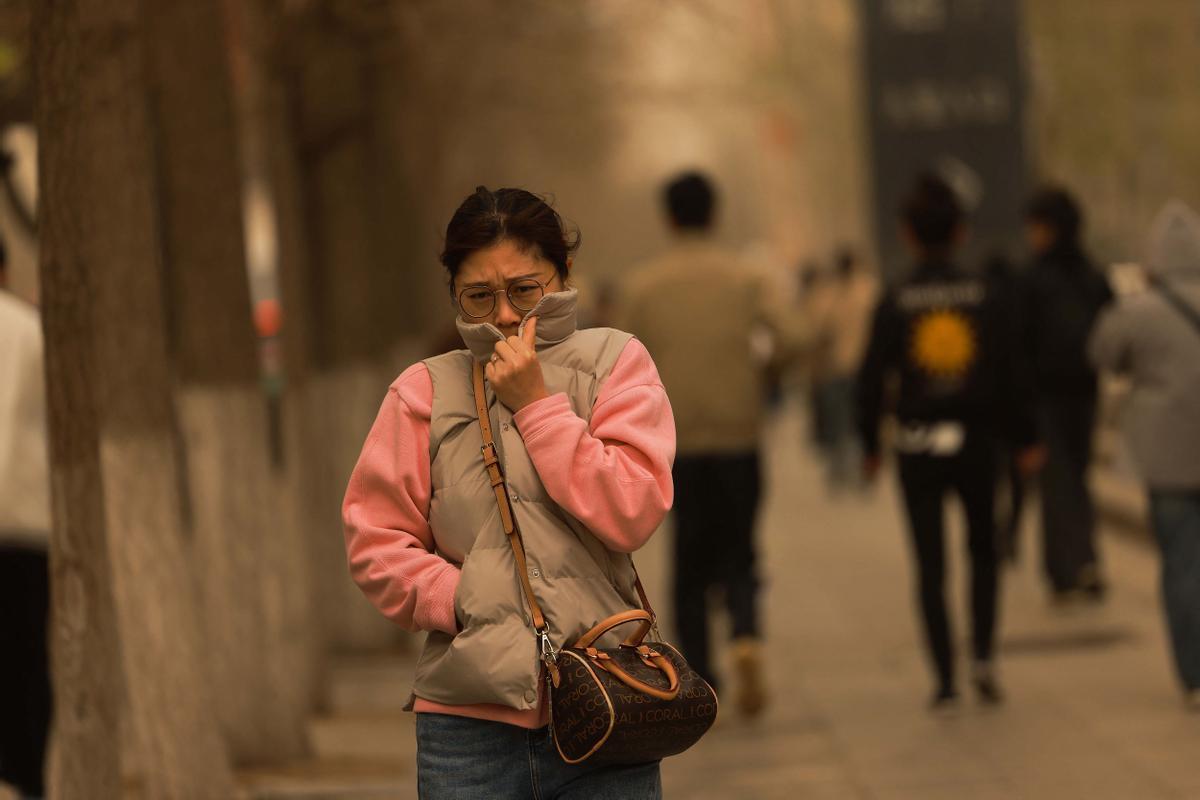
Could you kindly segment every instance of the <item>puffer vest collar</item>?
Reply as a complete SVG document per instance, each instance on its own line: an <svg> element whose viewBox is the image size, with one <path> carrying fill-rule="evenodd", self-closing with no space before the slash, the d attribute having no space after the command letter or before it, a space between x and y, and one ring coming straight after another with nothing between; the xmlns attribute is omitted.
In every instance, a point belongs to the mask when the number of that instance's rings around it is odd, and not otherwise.
<svg viewBox="0 0 1200 800"><path fill-rule="evenodd" d="M564 341L577 330L577 314L578 292L575 288L544 295L535 308L526 314L518 328L518 335L522 334L526 322L532 317L537 316L536 350ZM455 324L464 342L476 359L483 361L491 357L496 343L506 338L497 327L490 323L468 323L460 315Z"/></svg>

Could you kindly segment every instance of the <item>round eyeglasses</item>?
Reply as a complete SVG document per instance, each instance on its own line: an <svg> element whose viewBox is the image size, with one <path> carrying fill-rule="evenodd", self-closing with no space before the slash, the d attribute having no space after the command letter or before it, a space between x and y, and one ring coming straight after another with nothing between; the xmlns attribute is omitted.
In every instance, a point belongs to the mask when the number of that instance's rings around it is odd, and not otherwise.
<svg viewBox="0 0 1200 800"><path fill-rule="evenodd" d="M515 310L526 312L531 311L544 295L546 285L533 278L522 278L509 284L503 289L492 289L486 286L476 285L466 287L459 292L458 298L459 309L466 318L481 319L490 316L496 308L496 294L505 293L509 303Z"/></svg>

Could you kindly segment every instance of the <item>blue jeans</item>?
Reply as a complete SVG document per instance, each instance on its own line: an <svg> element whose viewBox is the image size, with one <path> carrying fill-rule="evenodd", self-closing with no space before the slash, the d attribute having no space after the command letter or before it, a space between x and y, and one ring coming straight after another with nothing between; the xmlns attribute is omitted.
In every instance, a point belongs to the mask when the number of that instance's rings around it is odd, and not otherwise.
<svg viewBox="0 0 1200 800"><path fill-rule="evenodd" d="M434 713L418 713L416 725L418 781L419 797L425 800L566 800L662 800L659 761L631 766L592 767L586 764L568 765L558 754L548 728L530 730L502 723Z"/></svg>
<svg viewBox="0 0 1200 800"><path fill-rule="evenodd" d="M1167 491L1151 489L1150 504L1153 525L1162 553L1162 591L1177 672L1186 690L1200 690L1200 489Z"/></svg>

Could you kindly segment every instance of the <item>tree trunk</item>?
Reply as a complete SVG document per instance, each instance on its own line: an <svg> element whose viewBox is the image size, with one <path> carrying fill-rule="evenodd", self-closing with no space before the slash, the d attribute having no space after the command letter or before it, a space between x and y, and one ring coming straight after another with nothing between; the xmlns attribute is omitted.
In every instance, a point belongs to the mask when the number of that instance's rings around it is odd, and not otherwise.
<svg viewBox="0 0 1200 800"><path fill-rule="evenodd" d="M155 798L230 798L233 788L226 755L211 716L212 698L206 674L192 581L184 549L168 355L163 338L161 248L139 3L129 0L78 0L35 4L43 232L42 263L53 440L52 463L56 518L53 540L55 686L62 730L57 785L62 798L117 797L117 747L114 720L122 660L140 774L134 777L142 795Z"/></svg>
<svg viewBox="0 0 1200 800"><path fill-rule="evenodd" d="M297 757L306 750L302 724L309 697L307 658L295 645L293 620L302 619L310 594L288 565L298 552L293 529L282 523L281 498L271 476L266 398L262 392L245 257L242 211L243 187L222 4L219 0L165 0L145 5L161 180L164 247L168 269L171 336L179 376L178 409L186 458L189 515L213 679L218 690L217 709L233 758L239 763L274 761Z"/></svg>
<svg viewBox="0 0 1200 800"><path fill-rule="evenodd" d="M78 130L64 124L64 115L80 113L74 94L63 90L76 85L77 60L69 57L79 36L78 25L70 15L54 12L40 4L33 44L37 61L38 127L44 131L39 155L42 184L43 243L40 251L52 487L54 525L50 550L52 601L50 645L56 707L54 772L49 783L58 797L69 799L120 796L120 745L113 732L119 728L123 676L99 463L99 413L95 396L96 366L92 359L92 305L86 285L60 263L67 262L79 271L83 243L74 229L76 222L75 195L59 182L75 172L74 153L80 146Z"/></svg>
<svg viewBox="0 0 1200 800"><path fill-rule="evenodd" d="M285 319L284 346L287 387L284 403L286 465L303 499L327 641L335 647L357 649L391 646L400 634L367 603L348 578L341 536L340 507L346 482L388 384L402 368L394 357L395 347L412 321L405 312L409 300L404 265L408 255L400 246L408 223L396 200L403 194L383 152L396 144L380 134L376 75L380 65L371 55L389 31L374 18L348 33L345 21L320 8L295 15L285 14L277 3L261 3L277 36L267 57L269 122L272 142L269 169L279 231L280 279Z"/></svg>

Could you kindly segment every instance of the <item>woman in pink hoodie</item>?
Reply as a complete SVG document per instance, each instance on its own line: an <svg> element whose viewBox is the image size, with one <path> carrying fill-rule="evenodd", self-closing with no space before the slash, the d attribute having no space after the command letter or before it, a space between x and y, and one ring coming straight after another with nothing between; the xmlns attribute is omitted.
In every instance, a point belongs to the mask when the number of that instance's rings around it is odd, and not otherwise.
<svg viewBox="0 0 1200 800"><path fill-rule="evenodd" d="M538 646L483 463L471 384L472 362L483 362L492 427L528 558L531 584L547 616L553 648L567 646L599 619L637 605L630 554L647 542L671 506L675 429L667 396L648 352L634 337L611 329L576 330L576 293L566 284L578 238L569 236L559 215L542 199L524 190L479 188L462 203L447 226L443 256L465 349L414 364L392 383L348 485L343 511L348 562L355 581L381 612L407 630L428 632L413 691L412 709L417 712L418 782L422 798L660 798L659 763L601 768L564 763L548 732L547 692L540 671Z"/></svg>

